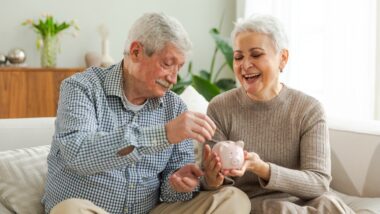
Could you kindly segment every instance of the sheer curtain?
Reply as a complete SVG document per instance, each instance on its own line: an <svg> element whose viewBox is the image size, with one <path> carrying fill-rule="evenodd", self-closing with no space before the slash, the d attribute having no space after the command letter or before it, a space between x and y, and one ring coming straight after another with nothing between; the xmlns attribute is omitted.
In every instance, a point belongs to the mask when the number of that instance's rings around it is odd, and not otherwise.
<svg viewBox="0 0 380 214"><path fill-rule="evenodd" d="M329 117L334 118L369 120L375 119L375 79L376 62L375 58L376 52L376 0L308 0L304 1L294 0L248 0L238 2L238 7L243 7L241 16L248 17L254 13L271 14L279 18L285 26L290 42L290 55L289 62L282 75L282 81L289 86L302 91L313 96L322 102Z"/></svg>

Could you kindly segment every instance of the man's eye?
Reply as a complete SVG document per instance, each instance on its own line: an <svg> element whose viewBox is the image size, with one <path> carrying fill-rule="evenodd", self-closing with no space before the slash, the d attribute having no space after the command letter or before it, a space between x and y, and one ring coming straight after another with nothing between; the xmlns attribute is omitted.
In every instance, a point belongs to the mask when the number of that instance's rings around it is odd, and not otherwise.
<svg viewBox="0 0 380 214"><path fill-rule="evenodd" d="M168 68L172 65L169 63L164 62L163 64L162 62L163 67Z"/></svg>

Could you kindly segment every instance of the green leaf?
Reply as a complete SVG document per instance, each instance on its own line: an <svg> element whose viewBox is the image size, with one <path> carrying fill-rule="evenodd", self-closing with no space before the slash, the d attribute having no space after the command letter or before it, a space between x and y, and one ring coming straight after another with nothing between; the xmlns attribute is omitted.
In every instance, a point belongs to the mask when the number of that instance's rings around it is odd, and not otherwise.
<svg viewBox="0 0 380 214"><path fill-rule="evenodd" d="M235 80L231 79L224 78L219 80L215 83L218 87L224 91L227 91L236 87L236 83Z"/></svg>
<svg viewBox="0 0 380 214"><path fill-rule="evenodd" d="M220 89L214 84L209 81L206 80L199 76L195 75L193 75L192 78L192 85L206 100L210 101L212 98L221 93Z"/></svg>
<svg viewBox="0 0 380 214"><path fill-rule="evenodd" d="M192 81L191 79L187 81L184 81L178 74L177 77L177 82L173 87L171 90L177 94L179 95L180 94L185 90L187 86L191 85Z"/></svg>
<svg viewBox="0 0 380 214"><path fill-rule="evenodd" d="M192 61L190 61L188 65L188 73L191 74L192 74Z"/></svg>
<svg viewBox="0 0 380 214"><path fill-rule="evenodd" d="M199 76L204 79L210 81L211 80L211 76L209 72L205 70L201 70L199 73Z"/></svg>
<svg viewBox="0 0 380 214"><path fill-rule="evenodd" d="M210 33L214 40L218 48L223 54L227 63L231 70L233 69L233 50L228 39L221 36L218 30L219 29L213 28L210 31Z"/></svg>

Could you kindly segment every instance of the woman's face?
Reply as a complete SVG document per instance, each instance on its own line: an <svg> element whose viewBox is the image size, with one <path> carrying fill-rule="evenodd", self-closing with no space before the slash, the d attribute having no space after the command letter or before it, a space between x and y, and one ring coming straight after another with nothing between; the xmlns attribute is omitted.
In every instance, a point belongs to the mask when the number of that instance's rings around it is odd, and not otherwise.
<svg viewBox="0 0 380 214"><path fill-rule="evenodd" d="M269 100L276 96L281 89L281 85L279 81L279 76L280 72L286 65L288 54L287 50L283 50L278 53L276 51L275 46L271 38L264 34L253 32L242 32L237 35L234 42L234 59L233 64L235 75L251 99L264 101L265 100Z"/></svg>

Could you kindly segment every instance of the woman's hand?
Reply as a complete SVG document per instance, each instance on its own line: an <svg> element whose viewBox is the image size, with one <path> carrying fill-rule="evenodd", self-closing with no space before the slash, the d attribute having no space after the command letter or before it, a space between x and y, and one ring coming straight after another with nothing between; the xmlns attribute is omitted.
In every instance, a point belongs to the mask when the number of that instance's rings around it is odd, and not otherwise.
<svg viewBox="0 0 380 214"><path fill-rule="evenodd" d="M246 171L249 171L257 175L266 181L268 181L270 176L270 169L269 164L265 162L261 159L257 153L244 151L245 161L242 168L240 169L226 170L222 170L223 175L227 176L236 177L240 177L244 175Z"/></svg>
<svg viewBox="0 0 380 214"><path fill-rule="evenodd" d="M221 164L220 159L214 151L213 153L209 145L205 145L204 148L203 159L203 163L205 174L204 178L208 186L212 188L216 188L223 184L224 179L224 175L221 172Z"/></svg>
<svg viewBox="0 0 380 214"><path fill-rule="evenodd" d="M178 192L192 192L199 184L199 177L203 175L203 173L201 169L195 164L187 164L176 171L170 176L169 181L172 187Z"/></svg>

